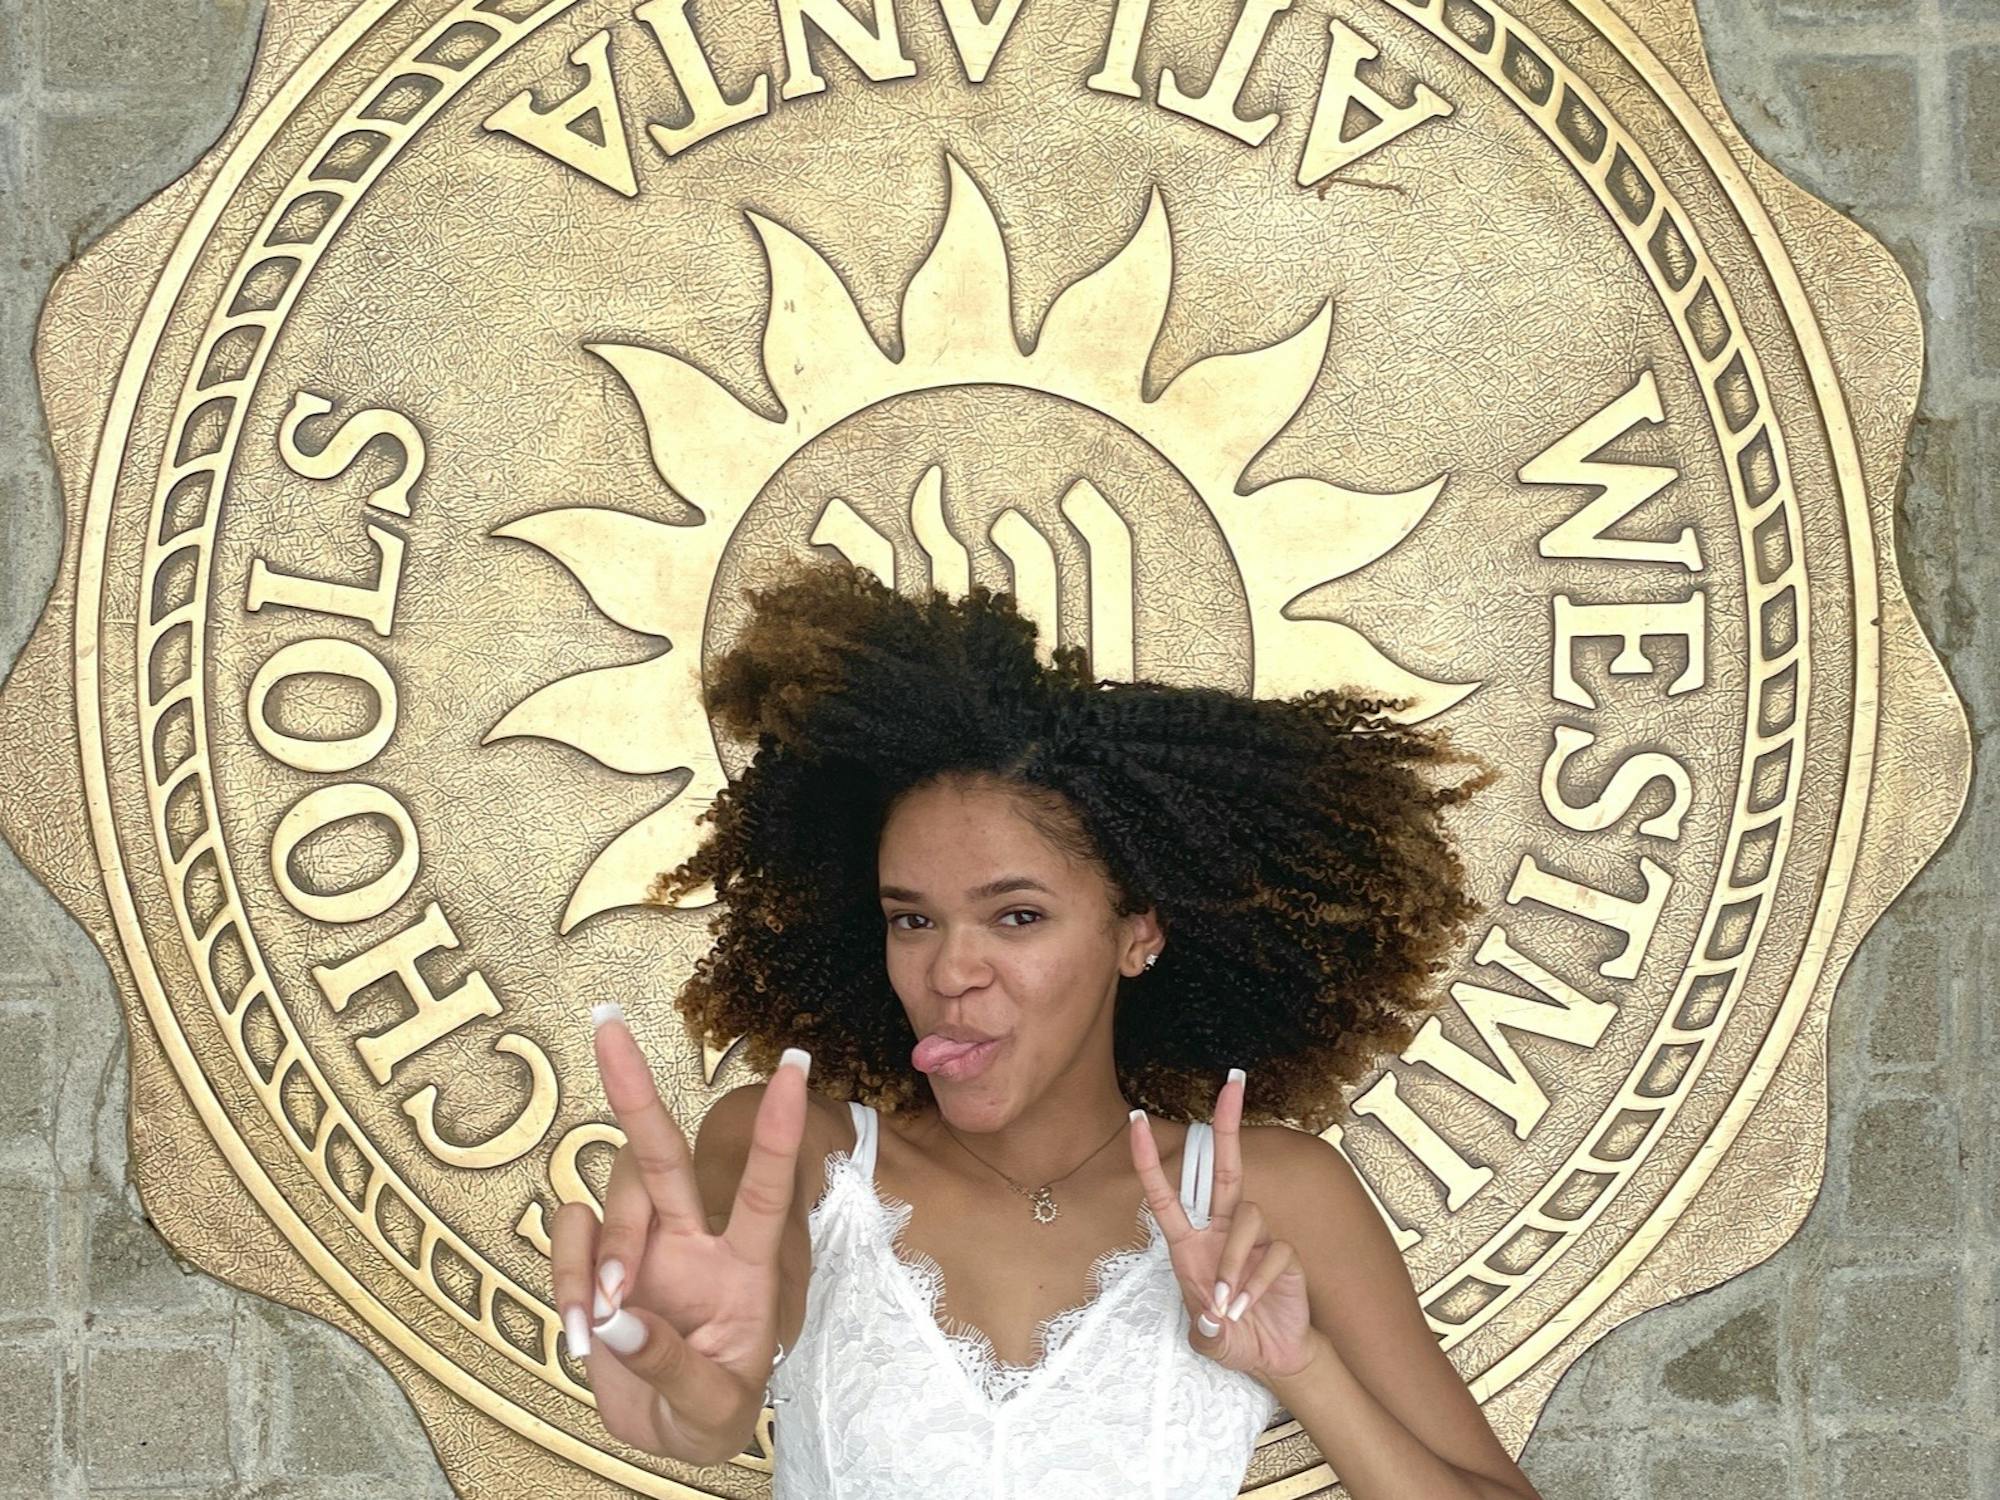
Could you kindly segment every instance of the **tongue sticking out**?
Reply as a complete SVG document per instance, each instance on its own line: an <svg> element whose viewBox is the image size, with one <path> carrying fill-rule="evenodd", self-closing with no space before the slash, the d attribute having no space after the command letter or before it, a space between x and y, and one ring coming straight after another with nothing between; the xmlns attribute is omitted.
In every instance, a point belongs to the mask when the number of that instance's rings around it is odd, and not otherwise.
<svg viewBox="0 0 2000 1500"><path fill-rule="evenodd" d="M912 1066L921 1071L930 1072L942 1065L964 1056L981 1044L954 1041L934 1033L921 1039L913 1048L911 1056Z"/></svg>

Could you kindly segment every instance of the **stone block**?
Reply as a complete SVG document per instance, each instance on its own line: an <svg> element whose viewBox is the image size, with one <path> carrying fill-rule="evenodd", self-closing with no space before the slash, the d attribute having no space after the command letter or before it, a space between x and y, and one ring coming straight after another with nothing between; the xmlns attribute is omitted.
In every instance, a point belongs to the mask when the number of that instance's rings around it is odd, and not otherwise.
<svg viewBox="0 0 2000 1500"><path fill-rule="evenodd" d="M1717 1408L1774 1408L1778 1400L1777 1310L1765 1302L1735 1313L1665 1364L1661 1384L1666 1393L1680 1400Z"/></svg>
<svg viewBox="0 0 2000 1500"><path fill-rule="evenodd" d="M90 1486L116 1484L205 1484L220 1488L234 1478L230 1453L231 1406L226 1356L214 1343L192 1343L176 1346L139 1346L93 1342L86 1352L83 1380L82 1455Z"/></svg>
<svg viewBox="0 0 2000 1500"><path fill-rule="evenodd" d="M218 1324L228 1318L232 1291L207 1274L184 1269L160 1235L122 1196L98 1192L91 1201L88 1298L94 1319L124 1326L137 1319L190 1319L205 1316Z"/></svg>
<svg viewBox="0 0 2000 1500"><path fill-rule="evenodd" d="M1789 1457L1780 1436L1755 1446L1709 1446L1692 1444L1675 1436L1659 1435L1650 1439L1647 1470L1650 1494L1665 1500L1743 1500L1749 1496L1779 1498L1796 1494Z"/></svg>
<svg viewBox="0 0 2000 1500"><path fill-rule="evenodd" d="M1839 1154L1847 1195L1843 1229L1851 1232L1932 1238L1951 1234L1957 1229L1961 1171L1955 1131L1943 1108L1929 1100L1884 1100L1867 1105L1855 1121L1847 1149Z"/></svg>
<svg viewBox="0 0 2000 1500"><path fill-rule="evenodd" d="M263 6L243 0L149 0L141 6L126 0L64 0L45 6L42 24L42 72L45 83L70 90L128 86L136 79L156 80L156 88L216 102L226 114L228 101L220 97L223 87L239 87L247 72Z"/></svg>
<svg viewBox="0 0 2000 1500"><path fill-rule="evenodd" d="M1970 365L1982 374L2000 374L2000 227L1984 227L1973 230L1966 239L1972 309Z"/></svg>
<svg viewBox="0 0 2000 1500"><path fill-rule="evenodd" d="M1913 1441L1901 1435L1868 1434L1836 1438L1830 1445L1830 1493L1839 1496L1866 1496L1870 1500L1971 1500L1973 1493L1967 1437L1939 1434L1943 1441Z"/></svg>
<svg viewBox="0 0 2000 1500"><path fill-rule="evenodd" d="M1963 49L1952 57L1951 66L1958 128L1962 131L1964 181L1981 188L2000 187L2000 47Z"/></svg>
<svg viewBox="0 0 2000 1500"><path fill-rule="evenodd" d="M0 1423L0 1473L7 1483L20 1486L28 1493L55 1494L56 1436L58 1429L58 1381L61 1363L53 1346L31 1345L0 1350L0 1411L6 1412L6 1420Z"/></svg>
<svg viewBox="0 0 2000 1500"><path fill-rule="evenodd" d="M1606 1445L1597 1440L1565 1436L1544 1436L1539 1427L1518 1462L1545 1500L1620 1500L1620 1491L1616 1483Z"/></svg>
<svg viewBox="0 0 2000 1500"><path fill-rule="evenodd" d="M0 1010L0 1153L9 1153L24 1136L32 1142L36 1154L46 1158L51 1092L48 1075L48 1019L45 1014L22 1007Z"/></svg>
<svg viewBox="0 0 2000 1500"><path fill-rule="evenodd" d="M1820 1347L1811 1367L1811 1403L1824 1410L1857 1412L1890 1411L1915 1415L1920 1407L1941 1405L1957 1396L1961 1381L1962 1337L1956 1290L1962 1278L1957 1265L1934 1265L1915 1270L1887 1272L1858 1267L1829 1272L1821 1302L1827 1310L1820 1329Z"/></svg>
<svg viewBox="0 0 2000 1500"><path fill-rule="evenodd" d="M1803 113L1810 153L1799 174L1838 207L1904 202L1918 196L1922 166L1917 144L1918 90L1916 69L1908 59L1892 57L1850 57L1805 59L1796 70L1795 87Z"/></svg>
<svg viewBox="0 0 2000 1500"><path fill-rule="evenodd" d="M11 1177L0 1181L0 1326L11 1335L51 1328L55 1296L52 1280L54 1262L51 1239L55 1216L55 1192L47 1182Z"/></svg>
<svg viewBox="0 0 2000 1500"><path fill-rule="evenodd" d="M1917 14L1916 0L1776 0L1776 17L1786 27L1821 28L1829 24L1904 20Z"/></svg>
<svg viewBox="0 0 2000 1500"><path fill-rule="evenodd" d="M291 1476L325 1478L372 1474L384 1476L406 1472L408 1455L399 1451L393 1437L400 1428L419 1429L418 1419L386 1370L343 1332L316 1321L305 1325L294 1319L282 1330L277 1352L287 1397L273 1438L283 1471Z"/></svg>

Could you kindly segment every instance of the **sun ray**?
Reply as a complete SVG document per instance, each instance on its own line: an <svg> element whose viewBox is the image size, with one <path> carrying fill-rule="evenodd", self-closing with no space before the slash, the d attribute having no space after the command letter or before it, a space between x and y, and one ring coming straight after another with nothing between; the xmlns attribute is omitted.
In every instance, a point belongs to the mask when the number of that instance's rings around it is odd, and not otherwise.
<svg viewBox="0 0 2000 1500"><path fill-rule="evenodd" d="M767 377L787 413L787 423L796 441L808 440L853 410L857 394L885 388L894 377L894 366L872 337L853 298L830 264L813 246L781 224L750 211L748 215L763 244L770 266L771 298L762 351Z"/></svg>
<svg viewBox="0 0 2000 1500"><path fill-rule="evenodd" d="M1414 701L1407 709L1386 716L1400 723L1415 724L1451 709L1483 684L1438 682L1410 672L1391 659L1360 632L1340 622L1318 618L1278 619L1267 617L1255 624L1257 690L1261 696L1286 697L1333 687L1377 698L1411 697ZM1283 650L1266 650L1264 644L1282 631Z"/></svg>
<svg viewBox="0 0 2000 1500"><path fill-rule="evenodd" d="M524 540L558 561L577 579L600 612L629 629L663 637L688 617L689 605L705 600L717 533L711 528L676 527L610 507L564 507L528 514L493 529L492 535Z"/></svg>
<svg viewBox="0 0 2000 1500"><path fill-rule="evenodd" d="M1144 219L1127 244L1100 268L1076 280L1058 296L1043 322L1032 357L1068 371L1076 381L1079 399L1124 402L1141 400L1146 368L1163 326L1171 290L1172 250L1169 224L1161 193L1153 188Z"/></svg>
<svg viewBox="0 0 2000 1500"><path fill-rule="evenodd" d="M1156 431L1198 431L1205 437L1198 449L1203 471L1189 476L1203 490L1229 494L1250 462L1296 414L1319 375L1330 339L1333 303L1328 298L1312 321L1288 338L1265 348L1210 356L1190 366L1173 381L1155 405L1152 422Z"/></svg>
<svg viewBox="0 0 2000 1500"><path fill-rule="evenodd" d="M536 736L571 745L611 769L632 774L662 774L686 768L684 742L662 734L661 717L676 717L670 705L699 704L700 686L694 653L671 649L641 662L578 672L539 688L509 711L480 741L484 744L515 736ZM682 723L682 729L699 727L698 717L694 724Z"/></svg>
<svg viewBox="0 0 2000 1500"><path fill-rule="evenodd" d="M760 417L700 370L670 354L637 345L593 342L584 347L607 362L630 389L644 417L655 469L676 494L698 508L726 537L753 498L773 463L770 456L786 426Z"/></svg>
<svg viewBox="0 0 2000 1500"><path fill-rule="evenodd" d="M684 787L680 795L620 833L591 863L569 901L560 925L563 934L597 912L646 903L649 890L658 874L678 867L700 843L701 835L696 819L709 808L725 781L718 763ZM718 896L711 881L677 901L674 909L696 909L714 904Z"/></svg>
<svg viewBox="0 0 2000 1500"><path fill-rule="evenodd" d="M1012 318L1010 267L1000 229L987 197L954 157L947 156L949 184L945 224L936 245L918 268L905 293L901 311L904 371L929 375L997 360L1018 362L1022 357Z"/></svg>
<svg viewBox="0 0 2000 1500"><path fill-rule="evenodd" d="M1307 590L1346 575L1389 553L1415 529L1443 491L1445 479L1401 493L1373 494L1344 489L1310 476L1276 481L1218 507L1216 516L1248 585L1280 609Z"/></svg>

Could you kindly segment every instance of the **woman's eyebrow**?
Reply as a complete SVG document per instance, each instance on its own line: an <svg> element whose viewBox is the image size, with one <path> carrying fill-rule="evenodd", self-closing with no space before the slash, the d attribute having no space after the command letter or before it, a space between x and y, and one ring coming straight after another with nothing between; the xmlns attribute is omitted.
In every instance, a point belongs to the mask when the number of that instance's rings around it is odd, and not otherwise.
<svg viewBox="0 0 2000 1500"><path fill-rule="evenodd" d="M1015 890L1031 889L1051 895L1056 894L1042 883L1026 875L1012 875L999 878L969 890L966 894L968 900L976 901ZM881 885L878 894L881 899L916 901L921 899L920 893L901 886Z"/></svg>

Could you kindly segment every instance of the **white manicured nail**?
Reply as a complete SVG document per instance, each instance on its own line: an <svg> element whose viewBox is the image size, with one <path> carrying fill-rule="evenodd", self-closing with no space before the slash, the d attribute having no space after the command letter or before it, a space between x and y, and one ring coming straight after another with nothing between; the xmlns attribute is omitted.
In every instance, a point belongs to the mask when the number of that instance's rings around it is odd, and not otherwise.
<svg viewBox="0 0 2000 1500"><path fill-rule="evenodd" d="M616 1002L607 1001L593 1005L591 1012L594 1027L600 1027L610 1020L624 1021L625 1017L622 1005Z"/></svg>
<svg viewBox="0 0 2000 1500"><path fill-rule="evenodd" d="M622 1302L621 1288L624 1275L624 1268L621 1260L615 1258L605 1261L599 1270L599 1283L605 1297L610 1300L610 1310L615 1311Z"/></svg>
<svg viewBox="0 0 2000 1500"><path fill-rule="evenodd" d="M1145 1111L1141 1108L1135 1108L1128 1114L1128 1119L1133 1122L1139 1122L1145 1115Z"/></svg>
<svg viewBox="0 0 2000 1500"><path fill-rule="evenodd" d="M1227 1283L1219 1280L1215 1285L1213 1296L1213 1304L1218 1313L1224 1313L1227 1307L1229 1298L1229 1288Z"/></svg>
<svg viewBox="0 0 2000 1500"><path fill-rule="evenodd" d="M588 1357L590 1347L587 1317L581 1307L572 1306L564 1310L563 1321L567 1339L574 1357L581 1359Z"/></svg>
<svg viewBox="0 0 2000 1500"><path fill-rule="evenodd" d="M1250 1300L1250 1295L1247 1291L1239 1294L1228 1310L1227 1315L1231 1321L1239 1321Z"/></svg>
<svg viewBox="0 0 2000 1500"><path fill-rule="evenodd" d="M601 1288L593 1288L593 1307L592 1318L599 1323L611 1317L618 1309L609 1301Z"/></svg>
<svg viewBox="0 0 2000 1500"><path fill-rule="evenodd" d="M646 1327L631 1313L621 1309L609 1319L596 1325L593 1331L606 1346L619 1353L628 1355L637 1352L646 1342Z"/></svg>
<svg viewBox="0 0 2000 1500"><path fill-rule="evenodd" d="M1245 1072L1241 1067L1231 1067L1228 1072L1227 1078L1229 1082L1245 1083L1247 1076Z"/></svg>
<svg viewBox="0 0 2000 1500"><path fill-rule="evenodd" d="M1210 1318L1203 1312L1198 1319L1198 1325L1203 1333L1209 1337L1214 1337L1221 1332L1221 1325Z"/></svg>
<svg viewBox="0 0 2000 1500"><path fill-rule="evenodd" d="M809 1077L811 1060L810 1053L804 1049L796 1047L789 1047L782 1053L779 1067L793 1066Z"/></svg>

